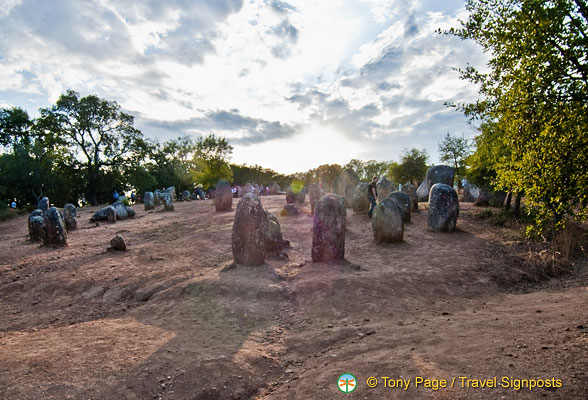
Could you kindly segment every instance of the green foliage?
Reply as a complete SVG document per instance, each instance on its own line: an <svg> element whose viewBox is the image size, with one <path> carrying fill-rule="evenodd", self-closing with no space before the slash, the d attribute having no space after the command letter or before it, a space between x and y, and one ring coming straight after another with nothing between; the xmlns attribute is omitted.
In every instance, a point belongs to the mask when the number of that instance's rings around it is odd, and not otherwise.
<svg viewBox="0 0 588 400"><path fill-rule="evenodd" d="M403 149L400 163L390 163L388 174L394 182L403 183L408 183L406 182L414 183L422 181L426 175L427 167L427 162L429 157L425 149L421 150L414 148L412 149Z"/></svg>
<svg viewBox="0 0 588 400"><path fill-rule="evenodd" d="M99 200L104 201L108 200L111 192L111 185L105 185L104 174L105 169L114 170L121 170L143 157L141 142L142 136L139 130L133 127L133 117L121 111L117 102L105 100L93 95L82 97L76 92L70 90L60 96L55 106L39 110L41 115L36 125L41 132L54 132L61 137L65 138L78 157L83 160L84 171L87 179L87 190L91 204L96 205Z"/></svg>
<svg viewBox="0 0 588 400"><path fill-rule="evenodd" d="M232 171L228 163L233 147L222 137L217 137L213 133L203 138L202 137L197 140L195 148L195 154L193 160L192 176L195 182L202 185L206 189L214 187L219 180L223 180L232 181Z"/></svg>
<svg viewBox="0 0 588 400"><path fill-rule="evenodd" d="M453 136L448 133L439 144L440 161L450 164L455 169L455 177L460 187L461 185L461 179L465 173L466 158L468 157L471 151L471 147L468 141L463 137Z"/></svg>
<svg viewBox="0 0 588 400"><path fill-rule="evenodd" d="M471 67L462 70L462 77L480 85L480 99L475 103L460 106L467 116L494 125L493 129L482 131L482 136L488 135L487 141L498 141L509 150L495 165L497 186L507 190L524 191L528 206L536 208L536 219L528 229L528 234L542 234L563 229L567 220L585 221L587 217L588 199L588 136L585 131L588 124L588 20L588 7L585 1L576 0L540 1L506 0L501 1L481 0L468 0L465 5L470 15L460 28L447 32L465 39L474 39L490 57L490 72L484 74Z"/></svg>
<svg viewBox="0 0 588 400"><path fill-rule="evenodd" d="M257 165L253 166L231 164L230 166L233 176L233 184L242 186L248 183L256 183L265 186L269 186L272 182L276 182L281 187L287 187L290 183L291 179L272 170L267 168L263 168Z"/></svg>
<svg viewBox="0 0 588 400"><path fill-rule="evenodd" d="M304 187L304 182L303 182L299 180L294 180L290 185L290 191L291 191L296 194L301 192Z"/></svg>
<svg viewBox="0 0 588 400"><path fill-rule="evenodd" d="M353 159L342 168L344 169L351 169L356 172L360 180L365 181L371 181L374 176L382 177L388 175L390 163L386 162L380 162L373 160L366 161Z"/></svg>

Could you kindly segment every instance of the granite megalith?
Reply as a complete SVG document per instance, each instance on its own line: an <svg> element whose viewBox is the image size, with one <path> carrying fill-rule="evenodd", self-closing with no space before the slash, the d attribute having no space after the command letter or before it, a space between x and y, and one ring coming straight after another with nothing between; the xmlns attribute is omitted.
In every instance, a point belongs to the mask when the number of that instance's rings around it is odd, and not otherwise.
<svg viewBox="0 0 588 400"><path fill-rule="evenodd" d="M313 235L311 255L314 262L343 260L345 251L346 211L345 200L342 196L335 194L326 194L317 201L315 208L315 213L313 219Z"/></svg>
<svg viewBox="0 0 588 400"><path fill-rule="evenodd" d="M44 213L41 209L37 209L30 213L28 220L29 236L31 241L45 241L46 233L45 224Z"/></svg>
<svg viewBox="0 0 588 400"><path fill-rule="evenodd" d="M386 178L384 177L378 180L376 186L377 196L380 201L386 198L388 194L392 192L397 191L397 189L393 183Z"/></svg>
<svg viewBox="0 0 588 400"><path fill-rule="evenodd" d="M155 205L154 198L154 193L152 192L145 192L143 197L144 207L146 211L154 209Z"/></svg>
<svg viewBox="0 0 588 400"><path fill-rule="evenodd" d="M358 183L354 190L353 200L352 207L354 213L367 213L370 207L370 202L368 198L368 187L369 187L368 183L362 182Z"/></svg>
<svg viewBox="0 0 588 400"><path fill-rule="evenodd" d="M403 241L404 225L404 209L395 198L389 196L376 205L373 211L372 218L372 227L375 241L378 243L395 243ZM395 193L402 193L400 192L392 192Z"/></svg>
<svg viewBox="0 0 588 400"><path fill-rule="evenodd" d="M410 198L412 202L412 207L415 212L418 208L418 197L416 189L416 187L410 183L409 183L402 185L402 189L401 191L407 194Z"/></svg>
<svg viewBox="0 0 588 400"><path fill-rule="evenodd" d="M258 266L264 264L266 253L266 242L269 235L269 218L263 207L259 198L252 193L246 193L237 204L232 232L232 251L235 264L247 266Z"/></svg>
<svg viewBox="0 0 588 400"><path fill-rule="evenodd" d="M386 198L391 198L395 200L401 208L402 212L403 222L408 224L411 220L412 200L407 193L401 191L397 191L389 194Z"/></svg>
<svg viewBox="0 0 588 400"><path fill-rule="evenodd" d="M214 197L215 207L217 212L228 211L232 210L232 202L233 196L230 183L224 180L217 181L215 188L215 193Z"/></svg>
<svg viewBox="0 0 588 400"><path fill-rule="evenodd" d="M44 213L45 223L46 235L44 240L45 244L54 244L59 245L66 244L67 240L67 231L65 226L65 222L61 213L56 207L51 207Z"/></svg>
<svg viewBox="0 0 588 400"><path fill-rule="evenodd" d="M167 191L160 194L160 199L166 211L174 211L174 199L172 195L172 192L168 191Z"/></svg>
<svg viewBox="0 0 588 400"><path fill-rule="evenodd" d="M455 229L459 213L459 205L458 196L455 190L449 185L439 183L432 186L430 192L428 215L428 229L432 231L445 232L450 232Z"/></svg>
<svg viewBox="0 0 588 400"><path fill-rule="evenodd" d="M37 209L39 209L44 212L46 212L50 206L50 202L48 197L44 197L39 200Z"/></svg>
<svg viewBox="0 0 588 400"><path fill-rule="evenodd" d="M433 185L437 183L442 183L447 185L453 188L454 180L454 168L448 166L442 165L430 167L427 171L426 176L426 180L429 191L431 190Z"/></svg>
<svg viewBox="0 0 588 400"><path fill-rule="evenodd" d="M66 203L64 206L63 212L65 224L66 228L68 231L77 229L77 213L76 208L74 205L70 203Z"/></svg>
<svg viewBox="0 0 588 400"><path fill-rule="evenodd" d="M417 189L417 197L419 202L427 202L428 200L429 192L429 188L426 180L421 183Z"/></svg>

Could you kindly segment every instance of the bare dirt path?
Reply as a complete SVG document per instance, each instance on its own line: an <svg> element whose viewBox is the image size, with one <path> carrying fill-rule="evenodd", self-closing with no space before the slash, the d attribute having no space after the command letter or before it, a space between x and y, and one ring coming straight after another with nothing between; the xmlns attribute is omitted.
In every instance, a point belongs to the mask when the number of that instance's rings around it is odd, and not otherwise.
<svg viewBox="0 0 588 400"><path fill-rule="evenodd" d="M0 398L5 399L309 399L358 398L473 399L520 398L585 399L588 388L588 266L580 260L574 275L529 286L526 282L534 277L517 253L516 234L488 226L472 217L474 211L464 203L457 233L437 234L426 231L426 209L414 214L405 231L405 243L394 245L376 245L372 240L370 219L349 210L345 265L311 264L312 221L306 206L297 217L279 217L285 238L291 241L287 260L271 258L260 268L239 268L221 272L232 261L230 241L234 212L215 213L212 201L177 203L175 212L145 211L137 205L137 218L112 224L87 222L95 208L80 209L80 229L71 233L66 247L51 248L28 242L25 216L0 223ZM460 378L481 379L561 379L561 388L462 388ZM337 390L337 377L347 371L357 376L357 389L349 395ZM457 380L453 388L414 387L416 377ZM109 240L118 232L126 238L129 248L126 252L106 251ZM261 198L265 208L277 215L286 200L281 195ZM386 387L383 377L410 379L409 390ZM371 376L378 378L378 386L369 389L366 380Z"/></svg>

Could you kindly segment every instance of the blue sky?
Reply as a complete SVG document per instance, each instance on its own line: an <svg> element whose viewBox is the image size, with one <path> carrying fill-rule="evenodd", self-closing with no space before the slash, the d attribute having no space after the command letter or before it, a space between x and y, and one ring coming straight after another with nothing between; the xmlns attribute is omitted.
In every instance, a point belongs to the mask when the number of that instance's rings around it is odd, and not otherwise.
<svg viewBox="0 0 588 400"><path fill-rule="evenodd" d="M51 106L66 89L118 101L124 110L135 116L135 125L146 135L163 141L186 134L196 137L210 133L225 136L234 147L232 162L262 165L284 173L308 170L324 163L345 163L351 159L397 160L403 148L426 148L433 163L438 161L437 144L447 132L472 137L476 134L461 114L444 106L445 101L464 102L476 99L476 87L460 80L453 68L471 64L482 67L487 59L475 44L435 33L436 29L458 25L458 18L465 19L463 1L338 0L334 1L228 0L96 0L0 0L0 107L21 106L35 117L37 108Z"/></svg>

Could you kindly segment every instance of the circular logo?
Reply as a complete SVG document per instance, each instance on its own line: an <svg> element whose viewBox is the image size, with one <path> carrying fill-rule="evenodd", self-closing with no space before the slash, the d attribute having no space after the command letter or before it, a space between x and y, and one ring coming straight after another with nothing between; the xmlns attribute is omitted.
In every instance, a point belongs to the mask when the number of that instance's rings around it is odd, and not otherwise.
<svg viewBox="0 0 588 400"><path fill-rule="evenodd" d="M342 392L346 393L350 393L354 391L357 386L357 381L354 375L353 375L349 373L344 373L338 377L337 384L338 389Z"/></svg>

